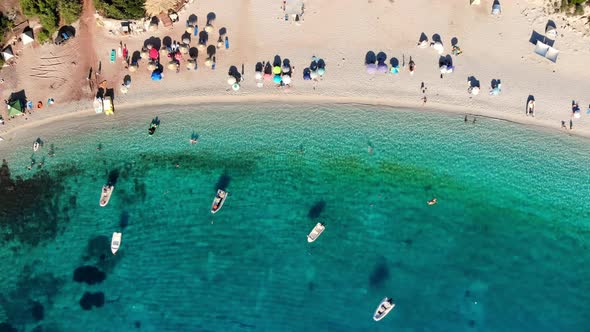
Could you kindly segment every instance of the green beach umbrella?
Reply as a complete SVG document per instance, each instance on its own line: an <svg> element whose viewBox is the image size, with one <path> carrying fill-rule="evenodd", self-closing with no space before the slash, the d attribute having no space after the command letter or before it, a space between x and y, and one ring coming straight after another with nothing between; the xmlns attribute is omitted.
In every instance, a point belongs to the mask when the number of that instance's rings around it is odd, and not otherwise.
<svg viewBox="0 0 590 332"><path fill-rule="evenodd" d="M281 74L282 71L280 66L275 66L273 69L273 74L277 75Z"/></svg>
<svg viewBox="0 0 590 332"><path fill-rule="evenodd" d="M20 101L17 100L12 102L8 104L8 114L10 117L20 115L23 115L22 108Z"/></svg>

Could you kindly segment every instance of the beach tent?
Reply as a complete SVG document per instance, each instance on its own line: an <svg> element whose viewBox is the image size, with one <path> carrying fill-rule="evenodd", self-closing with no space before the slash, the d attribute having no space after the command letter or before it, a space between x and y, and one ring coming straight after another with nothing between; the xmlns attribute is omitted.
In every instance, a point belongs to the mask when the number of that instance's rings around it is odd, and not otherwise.
<svg viewBox="0 0 590 332"><path fill-rule="evenodd" d="M8 116L12 117L15 116L21 115L23 114L22 110L22 106L20 101L18 100L17 100L10 102L8 105Z"/></svg>
<svg viewBox="0 0 590 332"><path fill-rule="evenodd" d="M548 59L553 62L556 62L559 52L560 51L540 41L537 41L536 46L534 51L539 55Z"/></svg>
<svg viewBox="0 0 590 332"><path fill-rule="evenodd" d="M33 31L30 27L28 27L24 29L22 35L21 33L21 38L23 45L27 45L33 42L34 42L34 38Z"/></svg>
<svg viewBox="0 0 590 332"><path fill-rule="evenodd" d="M470 5L480 5L480 0L470 0Z"/></svg>
<svg viewBox="0 0 590 332"><path fill-rule="evenodd" d="M14 54L10 45L9 45L1 52L3 59L6 61L14 57Z"/></svg>
<svg viewBox="0 0 590 332"><path fill-rule="evenodd" d="M499 2L497 1L495 1L492 8L492 15L497 15L501 14L501 6Z"/></svg>

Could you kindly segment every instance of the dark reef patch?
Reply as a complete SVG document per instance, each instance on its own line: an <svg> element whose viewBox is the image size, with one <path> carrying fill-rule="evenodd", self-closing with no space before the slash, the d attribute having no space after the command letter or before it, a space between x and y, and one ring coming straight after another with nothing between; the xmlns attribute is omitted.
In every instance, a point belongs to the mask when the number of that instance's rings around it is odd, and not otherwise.
<svg viewBox="0 0 590 332"><path fill-rule="evenodd" d="M93 306L94 307L100 308L104 305L105 301L104 293L102 292L90 293L92 292L85 292L81 299L80 299L79 303L83 310L91 310Z"/></svg>
<svg viewBox="0 0 590 332"><path fill-rule="evenodd" d="M77 282L83 282L91 285L95 284L100 283L106 279L106 274L96 267L92 266L80 266L74 271L73 280Z"/></svg>
<svg viewBox="0 0 590 332"><path fill-rule="evenodd" d="M47 170L36 171L28 180L21 177L12 178L7 161L3 160L0 170L0 203L0 231L2 235L2 240L7 241L17 240L24 244L35 246L43 242L54 239L63 225L58 224L68 223L69 217L58 214L64 208L60 206L61 197L64 191L63 178L75 175L79 171L73 166L67 166L59 167L55 173L51 175ZM73 207L76 202L68 198L63 200Z"/></svg>
<svg viewBox="0 0 590 332"><path fill-rule="evenodd" d="M385 258L381 257L374 267L369 277L369 283L371 287L378 287L382 286L385 281L390 278L390 272L386 262Z"/></svg>
<svg viewBox="0 0 590 332"><path fill-rule="evenodd" d="M326 203L324 203L326 202L322 200L317 202L309 209L308 216L311 219L315 219L320 217L321 213L324 211Z"/></svg>
<svg viewBox="0 0 590 332"><path fill-rule="evenodd" d="M44 318L44 307L40 302L36 301L35 300L32 304L31 311L32 318L37 322L43 320Z"/></svg>
<svg viewBox="0 0 590 332"><path fill-rule="evenodd" d="M18 332L18 330L8 323L4 322L2 323L0 323L0 332Z"/></svg>

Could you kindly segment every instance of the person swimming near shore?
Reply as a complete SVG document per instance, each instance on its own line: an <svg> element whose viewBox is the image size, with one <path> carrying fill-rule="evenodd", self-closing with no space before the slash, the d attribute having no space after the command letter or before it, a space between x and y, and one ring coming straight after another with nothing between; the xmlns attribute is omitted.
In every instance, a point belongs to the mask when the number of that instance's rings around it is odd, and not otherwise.
<svg viewBox="0 0 590 332"><path fill-rule="evenodd" d="M437 198L434 198L430 200L426 203L429 205L433 205L437 203Z"/></svg>

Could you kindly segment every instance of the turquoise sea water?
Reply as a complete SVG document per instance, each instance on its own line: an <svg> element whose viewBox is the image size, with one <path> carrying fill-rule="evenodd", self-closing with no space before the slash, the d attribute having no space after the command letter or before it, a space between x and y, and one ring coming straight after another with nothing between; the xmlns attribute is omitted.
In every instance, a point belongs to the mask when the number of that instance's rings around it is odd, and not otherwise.
<svg viewBox="0 0 590 332"><path fill-rule="evenodd" d="M10 142L17 150L0 150L7 163L0 177L2 277L0 281L0 320L22 331L164 331L589 331L590 299L590 174L590 148L587 140L483 118L474 124L457 115L381 109L360 106L334 107L248 105L232 106L215 105L188 108L164 107L138 121L130 110L113 118L94 117L65 131L44 136L45 146L33 156L37 164L29 171L32 141ZM91 285L72 281L75 268L92 265L107 275L104 281ZM373 322L372 313L384 296L393 297L397 305L385 319ZM215 191L221 185L231 193L221 211L214 216L209 212ZM85 292L104 293L104 305L83 311L79 303ZM98 207L101 187L109 178L117 181L109 206ZM307 244L306 235L319 220L325 223L327 229L315 243ZM113 231L123 231L122 246L116 257L109 253L110 239ZM153 138L147 135L148 122L158 114L162 123ZM200 134L200 142L192 146L188 142L193 130ZM428 206L425 202L437 196L439 204Z"/></svg>

